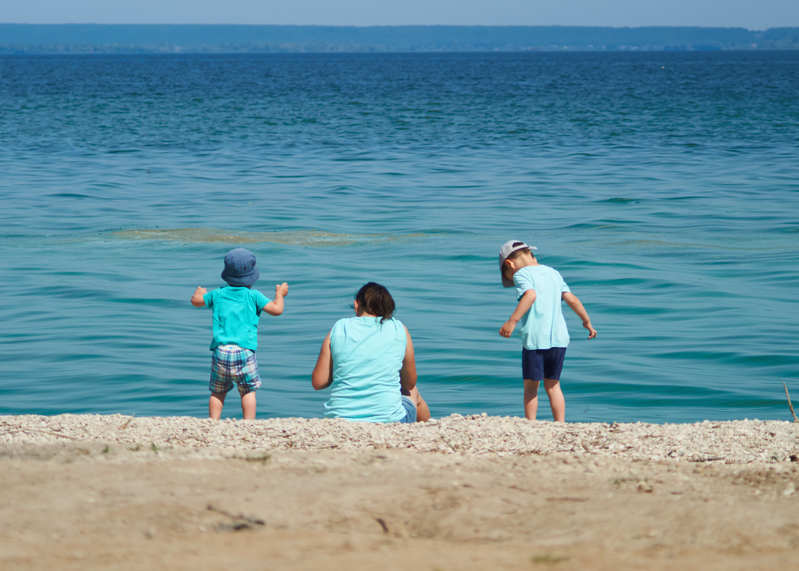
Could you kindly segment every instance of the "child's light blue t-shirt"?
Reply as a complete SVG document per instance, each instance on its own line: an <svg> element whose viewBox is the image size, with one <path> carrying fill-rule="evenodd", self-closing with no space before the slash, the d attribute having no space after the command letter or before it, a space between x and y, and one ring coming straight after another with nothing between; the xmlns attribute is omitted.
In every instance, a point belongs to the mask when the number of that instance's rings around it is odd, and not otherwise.
<svg viewBox="0 0 799 571"><path fill-rule="evenodd" d="M561 276L554 268L543 265L535 265L522 268L514 273L513 279L516 290L517 300L528 290L535 290L536 298L531 308L519 323L517 328L522 338L524 348L529 350L568 346L570 338L562 310L562 293L571 291Z"/></svg>
<svg viewBox="0 0 799 571"><path fill-rule="evenodd" d="M213 311L212 332L213 336L210 349L215 349L218 345L233 344L253 351L257 350L258 340L257 328L259 316L264 306L271 300L257 290L244 287L225 286L208 292L203 297L205 305Z"/></svg>
<svg viewBox="0 0 799 571"><path fill-rule="evenodd" d="M336 322L330 332L330 341L333 370L330 399L324 405L326 416L373 422L397 422L403 419L406 413L402 403L399 372L402 367L407 341L406 327L396 318L383 320L378 317L361 316L341 319Z"/></svg>

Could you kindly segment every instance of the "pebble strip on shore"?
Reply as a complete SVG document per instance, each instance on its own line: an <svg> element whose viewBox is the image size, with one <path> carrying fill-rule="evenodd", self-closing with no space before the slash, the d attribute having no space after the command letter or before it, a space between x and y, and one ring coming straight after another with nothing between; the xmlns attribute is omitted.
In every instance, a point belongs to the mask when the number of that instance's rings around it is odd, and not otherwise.
<svg viewBox="0 0 799 571"><path fill-rule="evenodd" d="M21 415L0 416L0 456L26 455L32 448L90 446L96 449L130 451L149 449L163 457L223 458L262 454L273 450L388 449L412 449L420 452L471 455L552 455L621 457L633 461L677 461L740 464L756 462L775 463L799 460L799 423L751 420L731 421L707 421L690 424L604 423L556 423L545 421L530 422L522 418L454 415L417 424L377 424L328 419L278 418L251 421L231 420L216 421L191 417L137 417L118 415L64 415L53 416Z"/></svg>

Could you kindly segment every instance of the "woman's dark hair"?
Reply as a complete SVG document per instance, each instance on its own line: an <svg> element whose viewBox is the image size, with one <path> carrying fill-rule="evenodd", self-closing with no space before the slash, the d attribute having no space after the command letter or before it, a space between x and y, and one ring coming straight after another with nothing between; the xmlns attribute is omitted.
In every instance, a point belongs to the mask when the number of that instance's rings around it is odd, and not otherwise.
<svg viewBox="0 0 799 571"><path fill-rule="evenodd" d="M383 286L374 282L368 282L359 289L355 298L358 303L360 312L369 314L381 317L383 321L391 318L395 309L395 303L389 291Z"/></svg>

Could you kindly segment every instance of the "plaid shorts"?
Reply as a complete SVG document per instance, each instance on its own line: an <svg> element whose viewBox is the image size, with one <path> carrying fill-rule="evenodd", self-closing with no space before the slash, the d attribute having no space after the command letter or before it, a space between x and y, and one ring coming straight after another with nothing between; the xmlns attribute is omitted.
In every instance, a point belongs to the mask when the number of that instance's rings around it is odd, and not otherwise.
<svg viewBox="0 0 799 571"><path fill-rule="evenodd" d="M235 345L221 345L213 349L209 388L212 393L226 393L233 388L233 382L237 384L239 393L242 396L259 388L261 384L255 352Z"/></svg>

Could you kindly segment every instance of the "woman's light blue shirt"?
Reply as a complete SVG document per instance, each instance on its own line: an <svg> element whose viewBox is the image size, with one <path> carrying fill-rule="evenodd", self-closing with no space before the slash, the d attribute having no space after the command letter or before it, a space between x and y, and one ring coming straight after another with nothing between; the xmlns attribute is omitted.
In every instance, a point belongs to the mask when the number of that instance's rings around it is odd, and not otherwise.
<svg viewBox="0 0 799 571"><path fill-rule="evenodd" d="M402 367L407 341L405 326L397 319L361 316L341 319L336 322L330 332L330 340L333 369L330 399L324 404L325 416L372 422L397 422L405 418L406 412L402 404L399 372Z"/></svg>

